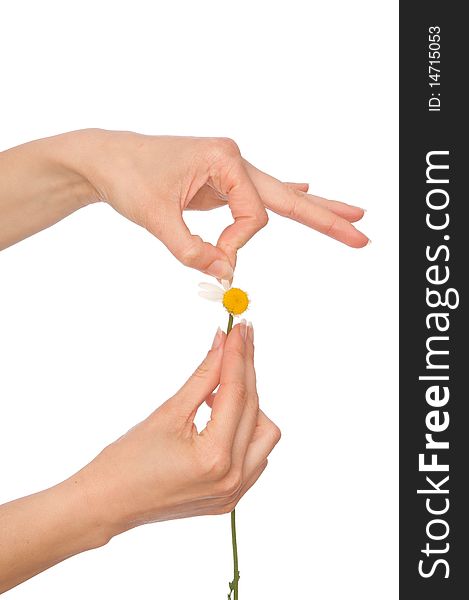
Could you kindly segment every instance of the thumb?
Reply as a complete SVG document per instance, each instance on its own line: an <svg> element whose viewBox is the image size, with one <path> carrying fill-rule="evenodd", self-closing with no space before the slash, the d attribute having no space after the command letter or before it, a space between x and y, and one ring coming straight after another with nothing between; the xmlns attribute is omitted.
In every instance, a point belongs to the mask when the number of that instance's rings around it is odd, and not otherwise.
<svg viewBox="0 0 469 600"><path fill-rule="evenodd" d="M198 408L204 403L206 399L215 389L219 385L222 365L223 353L226 335L219 327L213 341L212 346L205 358L199 366L187 381L171 400L177 403L178 410L183 412L184 415L193 418Z"/></svg>
<svg viewBox="0 0 469 600"><path fill-rule="evenodd" d="M195 269L212 276L220 280L225 279L231 281L233 278L233 269L228 257L223 250L207 242L205 242L197 235L192 235L184 221L181 214L178 213L171 216L163 226L158 236L161 241L165 244L170 251L182 264Z"/></svg>

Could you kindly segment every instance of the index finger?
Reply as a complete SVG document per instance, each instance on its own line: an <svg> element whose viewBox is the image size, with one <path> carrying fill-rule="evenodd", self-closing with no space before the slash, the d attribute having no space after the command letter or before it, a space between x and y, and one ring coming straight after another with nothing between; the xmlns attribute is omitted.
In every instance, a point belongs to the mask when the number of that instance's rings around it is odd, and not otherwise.
<svg viewBox="0 0 469 600"><path fill-rule="evenodd" d="M226 339L220 377L220 387L213 400L211 419L206 428L219 444L231 450L235 435L244 410L246 399L246 369L245 365L246 347L245 341L246 323L235 326Z"/></svg>
<svg viewBox="0 0 469 600"><path fill-rule="evenodd" d="M236 252L263 227L268 223L268 217L264 205L240 158L224 168L225 172L220 174L221 180L225 182L223 186L226 190L228 203L234 220L222 233L218 239L217 246L227 254L234 266L236 259Z"/></svg>

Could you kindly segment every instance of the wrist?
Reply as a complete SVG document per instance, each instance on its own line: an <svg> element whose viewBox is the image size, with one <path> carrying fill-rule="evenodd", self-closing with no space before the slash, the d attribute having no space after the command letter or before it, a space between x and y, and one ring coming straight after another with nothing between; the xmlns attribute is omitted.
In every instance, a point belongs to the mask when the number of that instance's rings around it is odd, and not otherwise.
<svg viewBox="0 0 469 600"><path fill-rule="evenodd" d="M78 209L99 201L100 197L99 191L93 186L91 174L93 165L96 161L96 155L100 145L103 132L99 130L78 130L39 140L37 144L43 144L43 152L49 162L51 168L55 173L57 178L61 180L63 187L67 192L67 197L74 211Z"/></svg>
<svg viewBox="0 0 469 600"><path fill-rule="evenodd" d="M115 534L111 521L107 517L105 512L102 508L100 500L95 494L89 484L82 470L60 484L54 488L69 512L69 517L75 524L75 539L76 547L73 553L77 553L101 547L107 544Z"/></svg>
<svg viewBox="0 0 469 600"><path fill-rule="evenodd" d="M114 464L107 459L107 449L105 448L96 458L67 480L63 484L74 497L76 502L80 505L80 513L83 517L83 530L88 532L86 537L91 547L99 547L105 545L114 537L134 527L137 523L128 515L125 488L114 470Z"/></svg>
<svg viewBox="0 0 469 600"><path fill-rule="evenodd" d="M35 233L52 225L92 201L96 196L92 187L78 172L71 169L62 161L65 154L63 136L52 138L46 138L15 147L0 153L0 219L2 226L0 233L0 249L5 248Z"/></svg>

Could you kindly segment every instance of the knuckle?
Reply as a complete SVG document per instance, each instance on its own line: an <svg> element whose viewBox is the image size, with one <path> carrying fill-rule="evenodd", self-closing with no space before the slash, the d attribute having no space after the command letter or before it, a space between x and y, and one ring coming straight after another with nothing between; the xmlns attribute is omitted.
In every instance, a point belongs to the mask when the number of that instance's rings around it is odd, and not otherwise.
<svg viewBox="0 0 469 600"><path fill-rule="evenodd" d="M222 137L220 138L216 138L215 143L216 149L223 154L230 156L240 156L240 150L236 142L232 139L228 137Z"/></svg>
<svg viewBox="0 0 469 600"><path fill-rule="evenodd" d="M211 455L211 456L204 464L204 472L206 477L211 481L219 481L226 477L230 470L231 466L231 456L226 452L219 451Z"/></svg>
<svg viewBox="0 0 469 600"><path fill-rule="evenodd" d="M181 253L179 258L182 263L186 266L192 267L197 263L200 255L200 245L199 247L200 238L195 237L193 241L185 247Z"/></svg>
<svg viewBox="0 0 469 600"><path fill-rule="evenodd" d="M226 138L211 138L207 141L206 154L210 162L217 163L225 167L229 167L230 170L236 168L241 161L241 157L240 150L235 141L230 138Z"/></svg>
<svg viewBox="0 0 469 600"><path fill-rule="evenodd" d="M242 487L243 482L242 480L242 476L240 472L234 471L236 472L231 472L221 481L220 486L220 493L223 497L228 499L232 501L236 499Z"/></svg>
<svg viewBox="0 0 469 600"><path fill-rule="evenodd" d="M197 367L193 374L194 378L201 379L205 379L206 377L209 373L209 369L205 362L204 362Z"/></svg>
<svg viewBox="0 0 469 600"><path fill-rule="evenodd" d="M287 211L287 217L293 220L297 220L298 216L298 197L295 195L293 195Z"/></svg>
<svg viewBox="0 0 469 600"><path fill-rule="evenodd" d="M274 445L275 445L280 441L281 437L281 431L279 427L275 424L272 424L271 429L271 434Z"/></svg>
<svg viewBox="0 0 469 600"><path fill-rule="evenodd" d="M325 235L331 235L333 232L338 223L339 219L336 215L331 221L329 225L326 227L324 231Z"/></svg>
<svg viewBox="0 0 469 600"><path fill-rule="evenodd" d="M261 228L265 227L268 223L269 221L269 217L266 211L264 211L260 213L257 220Z"/></svg>

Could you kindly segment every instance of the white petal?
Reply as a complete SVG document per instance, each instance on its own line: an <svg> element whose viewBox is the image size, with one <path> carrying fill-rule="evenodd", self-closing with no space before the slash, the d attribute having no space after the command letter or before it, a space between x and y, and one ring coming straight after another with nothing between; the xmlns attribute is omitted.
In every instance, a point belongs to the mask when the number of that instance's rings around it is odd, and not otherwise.
<svg viewBox="0 0 469 600"><path fill-rule="evenodd" d="M202 290L198 292L198 295L203 298L209 300L219 302L221 302L223 298L223 293L222 291L218 289L219 290Z"/></svg>
<svg viewBox="0 0 469 600"><path fill-rule="evenodd" d="M204 290L211 291L215 291L215 290L223 294L225 292L220 287L211 283L204 282L200 282L202 283L199 283L199 287Z"/></svg>
<svg viewBox="0 0 469 600"><path fill-rule="evenodd" d="M227 291L231 286L229 281L227 280L221 280L221 283L225 291Z"/></svg>

